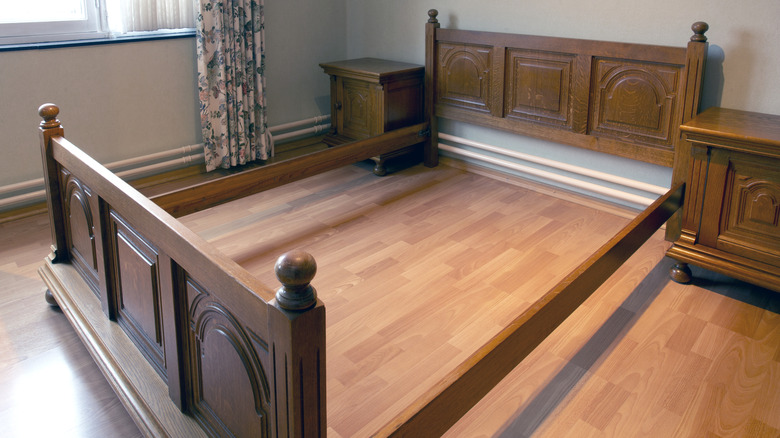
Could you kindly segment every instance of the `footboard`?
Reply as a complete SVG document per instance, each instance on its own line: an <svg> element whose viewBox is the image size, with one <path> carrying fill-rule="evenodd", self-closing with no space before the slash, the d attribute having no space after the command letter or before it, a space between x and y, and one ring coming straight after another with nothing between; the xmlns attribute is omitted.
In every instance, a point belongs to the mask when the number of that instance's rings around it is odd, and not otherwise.
<svg viewBox="0 0 780 438"><path fill-rule="evenodd" d="M41 144L52 233L52 251L40 272L54 300L61 307L143 433L150 436L325 436L325 311L309 284L317 267L306 253L290 253L278 259L277 273L283 284L276 294L144 196L64 139L56 105L41 106Z"/></svg>

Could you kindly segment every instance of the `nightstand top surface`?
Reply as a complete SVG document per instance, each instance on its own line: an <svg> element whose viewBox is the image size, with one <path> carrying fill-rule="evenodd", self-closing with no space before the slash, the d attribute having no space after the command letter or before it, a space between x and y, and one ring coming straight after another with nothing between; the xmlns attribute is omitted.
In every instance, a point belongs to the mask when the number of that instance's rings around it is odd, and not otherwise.
<svg viewBox="0 0 780 438"><path fill-rule="evenodd" d="M749 142L770 146L780 147L780 116L776 115L713 107L702 112L681 126L681 131L693 134L699 134Z"/></svg>
<svg viewBox="0 0 780 438"><path fill-rule="evenodd" d="M424 70L424 66L409 63L373 58L360 58L333 62L321 63L320 66L329 74L336 74L339 72L347 72L364 76L374 77L378 79L395 75L421 72Z"/></svg>

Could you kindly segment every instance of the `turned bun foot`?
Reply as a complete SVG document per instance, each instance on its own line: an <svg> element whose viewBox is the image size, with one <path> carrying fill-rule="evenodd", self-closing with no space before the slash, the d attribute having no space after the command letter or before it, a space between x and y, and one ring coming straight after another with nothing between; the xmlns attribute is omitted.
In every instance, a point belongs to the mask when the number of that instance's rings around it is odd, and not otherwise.
<svg viewBox="0 0 780 438"><path fill-rule="evenodd" d="M685 284L690 283L692 275L691 270L687 263L676 263L670 270L670 277L674 282Z"/></svg>
<svg viewBox="0 0 780 438"><path fill-rule="evenodd" d="M377 160L376 164L373 170L373 173L378 176L384 176L388 173L384 165L384 162L380 160Z"/></svg>
<svg viewBox="0 0 780 438"><path fill-rule="evenodd" d="M53 295L49 289L46 289L44 293L45 301L50 305L54 307L59 307L59 306Z"/></svg>

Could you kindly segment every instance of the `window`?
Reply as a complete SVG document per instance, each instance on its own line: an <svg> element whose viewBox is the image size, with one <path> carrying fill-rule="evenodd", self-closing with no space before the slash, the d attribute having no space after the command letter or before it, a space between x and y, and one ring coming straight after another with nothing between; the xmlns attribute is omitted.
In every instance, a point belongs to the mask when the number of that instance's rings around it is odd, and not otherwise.
<svg viewBox="0 0 780 438"><path fill-rule="evenodd" d="M6 0L0 0L0 44L13 44L99 38L181 29L194 29L194 2L190 0Z"/></svg>
<svg viewBox="0 0 780 438"><path fill-rule="evenodd" d="M110 28L112 32L121 34L133 32L143 32L165 30L194 28L194 0L105 0L108 4L108 16Z"/></svg>
<svg viewBox="0 0 780 438"><path fill-rule="evenodd" d="M85 39L105 36L105 32L101 32L99 1L96 5L95 0L0 0L0 43L7 44L28 42L55 41L66 39Z"/></svg>

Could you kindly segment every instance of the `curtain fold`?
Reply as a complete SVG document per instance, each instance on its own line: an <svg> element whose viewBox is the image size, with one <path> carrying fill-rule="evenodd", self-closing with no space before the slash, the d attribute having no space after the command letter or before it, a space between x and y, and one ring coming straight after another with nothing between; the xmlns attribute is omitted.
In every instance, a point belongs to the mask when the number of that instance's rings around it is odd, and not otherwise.
<svg viewBox="0 0 780 438"><path fill-rule="evenodd" d="M190 0L118 0L121 13L121 32L152 31L164 29L194 28L195 15L194 2Z"/></svg>
<svg viewBox="0 0 780 438"><path fill-rule="evenodd" d="M200 0L200 9L196 19L197 40L198 84L202 130L207 171L241 165L257 159L268 159L273 153L273 143L267 127L264 68L264 17L262 0L234 0L216 1Z"/></svg>

